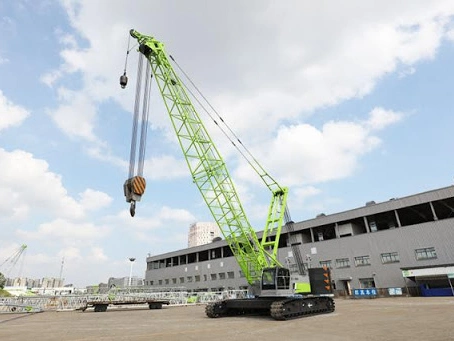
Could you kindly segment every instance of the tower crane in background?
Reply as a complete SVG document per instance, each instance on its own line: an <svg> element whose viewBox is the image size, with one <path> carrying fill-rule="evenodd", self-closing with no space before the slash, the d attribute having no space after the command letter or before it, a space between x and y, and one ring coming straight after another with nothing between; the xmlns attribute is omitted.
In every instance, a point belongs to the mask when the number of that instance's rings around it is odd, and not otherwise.
<svg viewBox="0 0 454 341"><path fill-rule="evenodd" d="M293 238L293 225L287 205L288 188L280 185L264 169L252 155L209 103L202 94L202 97L218 118L219 123L197 98L198 103L214 121L258 175L270 191L272 195L262 236L259 239L247 217L225 163L198 114L188 94L194 95L177 74L171 64L170 59L178 66L172 56L168 56L164 48L164 44L153 37L131 30L129 35L138 41L139 61L133 127L133 140L131 144L131 159L129 176L124 185L125 200L131 203L130 214L135 215L135 204L144 193L143 163L146 134L146 129L143 125L148 123L148 100L151 78L155 79L194 182L222 233L250 286L251 298L245 299L230 299L208 304L205 313L210 317L264 313L280 320L301 316L335 311L330 286L321 285L326 288L323 292L316 292L314 282L304 268L297 243ZM299 276L292 276L289 269L285 268L278 259L281 232L284 225L288 229L289 240L299 271ZM138 173L132 172L135 152L135 142L140 108L141 80L144 59L148 60L145 73L145 90L143 91L141 132ZM127 83L126 69L120 80L120 84L123 89ZM326 269L309 269L314 270L330 271Z"/></svg>
<svg viewBox="0 0 454 341"><path fill-rule="evenodd" d="M0 270L4 275L6 278L10 278L12 274L13 269L15 269L17 263L18 263L20 259L21 261L19 265L20 266L17 277L21 277L23 262L27 245L23 244L19 247L19 248L15 250L13 254L5 259L0 266Z"/></svg>

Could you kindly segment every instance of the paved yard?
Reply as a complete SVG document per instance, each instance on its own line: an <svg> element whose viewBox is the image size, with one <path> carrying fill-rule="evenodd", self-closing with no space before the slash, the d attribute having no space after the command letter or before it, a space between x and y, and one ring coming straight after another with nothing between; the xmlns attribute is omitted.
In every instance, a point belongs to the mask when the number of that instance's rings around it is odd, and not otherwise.
<svg viewBox="0 0 454 341"><path fill-rule="evenodd" d="M151 310L142 307L114 308L102 313L96 313L92 310L64 312L47 312L27 315L7 314L0 314L0 341L25 340L29 341L74 340L230 340L234 341L253 340L268 340L277 341L298 340L302 341L373 340L404 340L421 341L432 340L443 341L454 340L454 298L405 298L357 299L337 299L335 313L284 321L276 321L268 317L259 316L210 319L205 316L204 306L165 307L161 310Z"/></svg>

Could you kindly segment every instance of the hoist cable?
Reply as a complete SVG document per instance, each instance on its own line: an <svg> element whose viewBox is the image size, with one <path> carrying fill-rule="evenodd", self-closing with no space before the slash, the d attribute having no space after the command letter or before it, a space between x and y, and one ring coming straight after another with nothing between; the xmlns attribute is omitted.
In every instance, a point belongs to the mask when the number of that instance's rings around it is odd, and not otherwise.
<svg viewBox="0 0 454 341"><path fill-rule="evenodd" d="M143 172L145 156L146 144L148 126L149 106L151 89L150 82L152 78L150 64L148 63L146 64L145 79L145 83L143 95L142 110L141 132L140 139L139 151L138 164L137 175L143 176Z"/></svg>
<svg viewBox="0 0 454 341"><path fill-rule="evenodd" d="M269 174L261 165L248 149L241 141L235 133L223 119L220 115L191 79L188 75L180 66L170 54L170 57L177 67L198 93L208 105L227 129L234 138L234 140L230 137L228 133L218 124L211 114L188 87L182 82L184 86L201 107L219 128L226 138L230 141L240 154L248 163L254 170L262 179L270 190L276 190L273 186L277 186L277 189L282 189L280 186ZM239 144L243 148L245 152L242 151L234 141L235 139ZM266 181L267 177L270 181Z"/></svg>
<svg viewBox="0 0 454 341"><path fill-rule="evenodd" d="M126 53L125 63L124 68L124 74L126 74L127 64L129 53L131 51L130 48L130 41L131 37L129 34L128 39L128 47Z"/></svg>
<svg viewBox="0 0 454 341"><path fill-rule="evenodd" d="M129 174L129 178L132 178L134 176L135 162L135 158L137 139L137 129L139 113L140 103L140 96L141 90L142 76L143 62L144 58L142 54L139 54L138 66L136 88L135 100L133 121L132 134L130 154Z"/></svg>

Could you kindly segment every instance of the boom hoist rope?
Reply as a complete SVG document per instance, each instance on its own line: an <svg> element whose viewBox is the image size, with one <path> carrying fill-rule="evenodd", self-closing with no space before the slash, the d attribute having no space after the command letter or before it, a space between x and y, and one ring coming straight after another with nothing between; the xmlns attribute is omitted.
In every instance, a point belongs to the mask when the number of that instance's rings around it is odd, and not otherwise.
<svg viewBox="0 0 454 341"><path fill-rule="evenodd" d="M168 55L171 59L197 92L207 104L211 110L215 113L221 124L225 126L227 130L223 129L222 127L213 116L198 99L190 89L182 82L186 89L216 125L237 150L243 158L254 170L260 177L268 188L273 192L277 190L284 190L270 175L261 165L239 138L218 112L203 94L187 74L180 66L173 57L172 55Z"/></svg>
<svg viewBox="0 0 454 341"><path fill-rule="evenodd" d="M135 214L136 202L140 200L145 191L146 185L146 181L143 176L143 172L145 157L149 110L149 103L151 87L150 84L152 77L150 65L147 61L144 73L143 70L144 56L139 54L134 111L132 129L132 135L130 153L129 173L128 178L125 182L123 187L126 200L130 205L130 214L133 218ZM120 78L120 84L123 89L127 86L126 66L127 58L130 50L128 41L128 48L125 65L125 69L123 74ZM137 134L139 123L139 112L142 111L140 126L140 132L138 160L136 165ZM145 77L144 83L142 80L142 76L145 72ZM145 86L142 94L142 82ZM137 164L137 173L135 171ZM141 95L143 97L141 102Z"/></svg>
<svg viewBox="0 0 454 341"><path fill-rule="evenodd" d="M301 275L305 274L302 258L294 236L293 225L286 202L288 191L287 187L281 187L256 159L232 129L194 83L188 75L181 67L171 54L170 59L174 62L176 66L189 82L215 115L211 113L185 83L180 79L184 87L201 108L210 118L228 140L232 144L242 157L258 175L273 194L272 200L268 214L268 217L262 238L262 246L269 251L277 247L279 237L283 220L288 231L289 237L289 242L292 247L294 257L298 267L298 271Z"/></svg>

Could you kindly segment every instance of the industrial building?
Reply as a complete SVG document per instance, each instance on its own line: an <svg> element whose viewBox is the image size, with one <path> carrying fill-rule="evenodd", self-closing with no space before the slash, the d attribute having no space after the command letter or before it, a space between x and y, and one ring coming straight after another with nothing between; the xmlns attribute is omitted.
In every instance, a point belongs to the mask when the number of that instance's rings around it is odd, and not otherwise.
<svg viewBox="0 0 454 341"><path fill-rule="evenodd" d="M293 233L296 237L307 268L325 266L331 269L332 285L337 295L353 295L356 289L375 288L380 292L408 292L414 295L452 295L454 279L454 186L447 187L378 203L373 201L367 202L365 206L342 212L328 215L320 214L316 218L295 223ZM160 288L182 287L196 291L212 291L247 288L247 283L226 242L222 240L216 240L211 243L154 256L147 257L147 269L145 275L145 286ZM294 264L287 231L282 230L279 248L279 261L291 268Z"/></svg>

